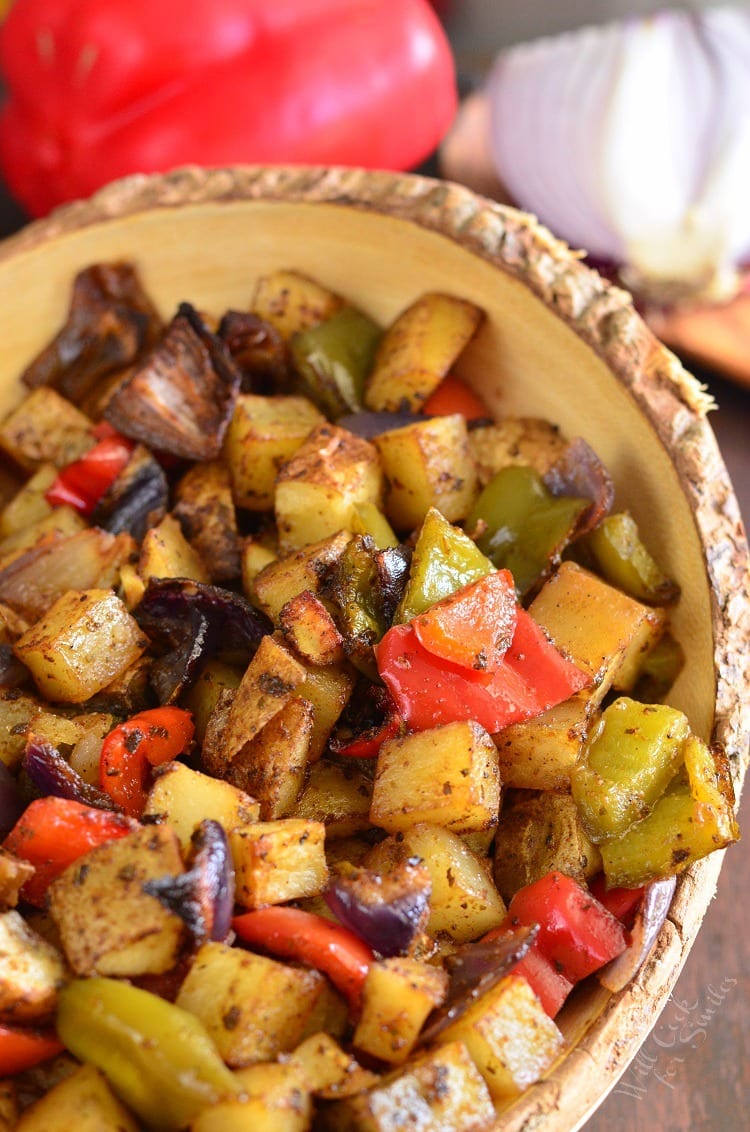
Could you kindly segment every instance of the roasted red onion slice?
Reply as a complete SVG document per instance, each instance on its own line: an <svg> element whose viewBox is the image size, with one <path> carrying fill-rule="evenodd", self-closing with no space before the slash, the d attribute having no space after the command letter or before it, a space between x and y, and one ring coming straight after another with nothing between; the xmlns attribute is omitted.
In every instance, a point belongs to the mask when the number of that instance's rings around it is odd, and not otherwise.
<svg viewBox="0 0 750 1132"><path fill-rule="evenodd" d="M423 930L429 914L429 900L431 889L429 873L421 862L405 861L395 866L387 875L381 875L368 869L351 867L333 878L325 895L326 902L339 920L382 956L389 957L405 954L418 933Z"/></svg>
<svg viewBox="0 0 750 1132"><path fill-rule="evenodd" d="M634 977L647 957L666 918L676 886L676 877L672 876L661 880L653 882L647 886L630 932L631 942L627 949L609 964L597 973L597 978L605 988L613 992L621 991Z"/></svg>
<svg viewBox="0 0 750 1132"><path fill-rule="evenodd" d="M543 478L548 489L554 496L572 496L590 500L590 506L582 514L576 526L575 537L580 536L595 528L610 511L614 500L614 487L612 479L607 469L588 443L579 437L569 443L562 454L549 469Z"/></svg>
<svg viewBox="0 0 750 1132"><path fill-rule="evenodd" d="M183 920L197 946L208 940L223 942L229 935L233 910L234 871L226 833L219 822L206 818L192 836L193 856L190 870L178 876L167 876L148 881L143 886L146 891Z"/></svg>
<svg viewBox="0 0 750 1132"><path fill-rule="evenodd" d="M383 433L409 425L426 418L425 414L416 415L408 412L362 411L355 413L347 414L338 418L336 424L364 439L370 439Z"/></svg>
<svg viewBox="0 0 750 1132"><path fill-rule="evenodd" d="M111 797L93 785L85 781L52 744L38 737L30 736L27 742L22 761L22 767L37 790L44 796L52 795L77 801L101 809L113 810L117 808Z"/></svg>

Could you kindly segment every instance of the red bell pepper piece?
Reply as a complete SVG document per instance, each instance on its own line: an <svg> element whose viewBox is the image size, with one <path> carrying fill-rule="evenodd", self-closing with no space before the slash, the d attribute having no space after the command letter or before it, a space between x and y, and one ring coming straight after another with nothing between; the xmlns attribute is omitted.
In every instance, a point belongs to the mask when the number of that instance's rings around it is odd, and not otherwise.
<svg viewBox="0 0 750 1132"><path fill-rule="evenodd" d="M548 640L541 629L524 610L518 609L513 642L494 671L484 672L461 668L433 655L420 643L412 623L392 627L375 648L378 670L400 713L413 730L422 730L460 720L474 720L491 733L530 718L565 700L590 682L590 677L561 655Z"/></svg>
<svg viewBox="0 0 750 1132"><path fill-rule="evenodd" d="M628 927L632 926L636 910L642 899L645 891L644 887L632 889L619 887L607 889L605 875L600 872L589 884L590 891L603 906Z"/></svg>
<svg viewBox="0 0 750 1132"><path fill-rule="evenodd" d="M450 415L458 413L463 415L467 421L492 419L492 414L487 406L475 392L456 376L448 374L424 403L421 412L427 415Z"/></svg>
<svg viewBox="0 0 750 1132"><path fill-rule="evenodd" d="M79 459L63 468L45 494L46 501L52 505L68 504L85 516L89 516L100 499L129 462L135 442L118 434L106 436L100 440Z"/></svg>
<svg viewBox="0 0 750 1132"><path fill-rule="evenodd" d="M513 638L517 620L518 606L513 578L509 570L499 570L478 579L431 606L426 612L413 618L411 623L418 641L431 655L472 671L496 672Z"/></svg>
<svg viewBox="0 0 750 1132"><path fill-rule="evenodd" d="M343 993L354 1011L359 1008L363 984L375 956L371 949L353 932L313 913L286 906L272 906L238 915L233 919L232 925L238 936L245 942L262 948L281 958L290 959L307 964L326 974L334 985Z"/></svg>
<svg viewBox="0 0 750 1132"><path fill-rule="evenodd" d="M539 924L539 931L534 946L571 983L577 982L597 970L626 949L627 939L623 925L593 897L589 891L569 876L554 871L516 892L509 905L506 919L500 927Z"/></svg>
<svg viewBox="0 0 750 1132"><path fill-rule="evenodd" d="M172 706L165 706L141 712L114 728L103 741L100 758L100 786L125 813L133 817L140 817L146 802L150 778L149 769L175 759L186 750L193 737L195 729L190 711Z"/></svg>
<svg viewBox="0 0 750 1132"><path fill-rule="evenodd" d="M341 164L405 170L418 164L434 150L454 118L457 102L454 62L448 39L428 0L275 0L193 0L187 11L183 0L16 0L0 32L0 68L8 96L0 118L0 159L7 184L31 213L39 216L63 201L87 195L109 180L135 172L163 171L188 163L219 167L235 163Z"/></svg>
<svg viewBox="0 0 750 1132"><path fill-rule="evenodd" d="M523 976L540 1001L543 1008L550 1018L554 1018L561 1008L574 984L561 973L534 945L513 968L513 974ZM509 928L505 925L493 929L483 937L484 942L503 936Z"/></svg>
<svg viewBox="0 0 750 1132"><path fill-rule="evenodd" d="M11 1076L33 1067L61 1053L64 1047L53 1031L45 1030L18 1028L0 1024L0 1078Z"/></svg>
<svg viewBox="0 0 750 1132"><path fill-rule="evenodd" d="M3 847L18 858L30 862L35 868L35 873L24 884L21 890L22 898L37 906L43 906L47 888L75 860L97 846L124 836L137 827L133 821L124 815L100 809L69 799L53 796L47 796L31 802L4 841Z"/></svg>

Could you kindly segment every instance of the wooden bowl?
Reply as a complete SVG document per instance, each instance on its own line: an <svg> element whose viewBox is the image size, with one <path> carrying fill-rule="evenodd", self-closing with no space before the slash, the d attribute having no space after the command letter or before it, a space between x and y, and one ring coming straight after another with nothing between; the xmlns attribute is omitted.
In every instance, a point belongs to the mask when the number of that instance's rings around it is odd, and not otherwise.
<svg viewBox="0 0 750 1132"><path fill-rule="evenodd" d="M17 374L64 319L71 281L77 269L96 261L125 257L137 261L147 288L167 316L183 298L212 313L248 306L256 275L278 266L305 270L385 323L424 290L447 290L475 301L487 311L487 322L461 361L461 372L498 414L539 415L558 424L568 436L582 435L605 461L615 479L618 507L631 509L659 560L681 585L683 595L674 615L674 627L688 660L670 698L703 737L723 743L729 753L738 794L747 759L750 619L747 548L734 495L706 417L711 400L635 314L626 294L606 284L530 217L478 197L463 187L413 176L337 169L237 168L208 171L188 167L160 177L132 177L107 187L89 201L66 206L0 245L0 305L4 324L0 382L0 410L18 398ZM642 1044L671 991L715 889L722 856L719 852L682 875L667 921L645 966L631 985L614 996L592 985L571 1000L560 1021L573 1047L546 1077L498 1116L498 1130L529 1129L544 1121L545 1132L572 1132L602 1100Z"/></svg>

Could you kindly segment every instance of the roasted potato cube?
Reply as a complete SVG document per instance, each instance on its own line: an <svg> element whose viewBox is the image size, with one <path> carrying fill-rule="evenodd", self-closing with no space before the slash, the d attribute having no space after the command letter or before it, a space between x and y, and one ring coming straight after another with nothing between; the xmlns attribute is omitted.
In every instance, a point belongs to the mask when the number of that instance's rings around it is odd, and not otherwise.
<svg viewBox="0 0 750 1132"><path fill-rule="evenodd" d="M409 1056L419 1036L422 1027L431 1010L442 1003L447 992L449 980L446 971L414 959L399 957L379 960L371 965L363 987L362 1010L352 1041L357 1049L391 1064L402 1064Z"/></svg>
<svg viewBox="0 0 750 1132"><path fill-rule="evenodd" d="M279 641L267 634L262 640L237 689L229 713L223 739L227 762L231 762L239 753L289 701L306 678L306 670Z"/></svg>
<svg viewBox="0 0 750 1132"><path fill-rule="evenodd" d="M295 695L242 749L233 761L227 773L230 781L256 799L260 807L260 818L265 821L284 817L291 813L304 784L309 749L313 731L314 708L308 701Z"/></svg>
<svg viewBox="0 0 750 1132"><path fill-rule="evenodd" d="M427 419L382 433L372 440L380 454L385 480L385 513L397 530L409 531L418 526L429 509L434 506L450 523L460 520L468 514L476 495L476 469L468 447L468 435L465 419L459 414Z"/></svg>
<svg viewBox="0 0 750 1132"><path fill-rule="evenodd" d="M253 312L274 326L286 338L290 338L293 334L316 325L330 317L343 306L343 299L319 283L300 272L281 269L258 278L252 302Z"/></svg>
<svg viewBox="0 0 750 1132"><path fill-rule="evenodd" d="M365 860L366 867L385 873L396 863L412 857L422 859L429 873L431 882L430 914L426 930L432 935L448 935L456 944L465 943L478 938L491 929L500 925L505 917L506 907L485 866L459 836L442 827L426 824L416 825L409 830L388 838L373 848Z"/></svg>
<svg viewBox="0 0 750 1132"><path fill-rule="evenodd" d="M20 896L20 891L25 882L33 876L35 869L29 862L21 860L0 847L0 912L17 906Z"/></svg>
<svg viewBox="0 0 750 1132"><path fill-rule="evenodd" d="M48 1132L52 1129L74 1129L78 1132L138 1132L139 1126L137 1122L112 1092L103 1073L93 1065L87 1064L79 1067L57 1084L24 1112L16 1128L16 1132Z"/></svg>
<svg viewBox="0 0 750 1132"><path fill-rule="evenodd" d="M332 571L352 537L351 532L341 531L269 563L256 574L249 598L274 621L278 622L281 610L287 602L305 590L315 594L319 592L323 579Z"/></svg>
<svg viewBox="0 0 750 1132"><path fill-rule="evenodd" d="M601 869L601 855L587 836L580 821L576 804L570 795L546 791L539 793L519 792L502 811L495 837L494 854L494 873L497 886L504 899L509 900L519 889L552 871L560 871L583 883Z"/></svg>
<svg viewBox="0 0 750 1132"><path fill-rule="evenodd" d="M353 508L356 503L380 503L383 485L381 467L377 449L367 441L331 424L325 424L317 427L280 471L277 480L274 506L281 553L286 553L350 528Z"/></svg>
<svg viewBox="0 0 750 1132"><path fill-rule="evenodd" d="M49 700L82 703L104 688L142 655L149 643L121 600L111 590L92 589L83 591L71 591L57 600L44 617L35 623L15 644L14 652L29 669L39 689Z"/></svg>
<svg viewBox="0 0 750 1132"><path fill-rule="evenodd" d="M269 397L252 394L243 394L238 399L225 439L225 457L230 470L234 500L237 506L254 511L264 511L273 509L276 480L281 467L290 460L315 428L325 422L324 416L307 398L298 396L281 396Z"/></svg>
<svg viewBox="0 0 750 1132"><path fill-rule="evenodd" d="M509 417L494 423L474 428L469 432L469 449L476 463L479 486L484 487L505 467L517 465L533 467L540 475L544 475L566 448L567 442L557 427L544 419Z"/></svg>
<svg viewBox="0 0 750 1132"><path fill-rule="evenodd" d="M214 820L220 823L226 832L255 822L259 818L260 807L257 801L226 781L208 776L192 769L181 762L170 762L158 768L156 780L149 794L144 811L144 817L166 823L175 831L184 852L189 848L192 835L204 819Z"/></svg>
<svg viewBox="0 0 750 1132"><path fill-rule="evenodd" d="M209 570L199 554L184 536L180 522L171 514L164 517L158 525L149 529L143 539L138 565L138 573L145 583L151 578L191 578L198 582L207 583L211 581Z"/></svg>
<svg viewBox="0 0 750 1132"><path fill-rule="evenodd" d="M15 909L0 913L0 1020L24 1023L51 1014L55 1006L58 990L64 981L65 969L61 956L57 950L29 927L22 916Z"/></svg>
<svg viewBox="0 0 750 1132"><path fill-rule="evenodd" d="M52 506L45 500L45 494L57 477L57 468L50 462L41 465L5 506L0 514L0 538L4 538L26 528L40 519L44 518L52 512Z"/></svg>
<svg viewBox="0 0 750 1132"><path fill-rule="evenodd" d="M348 1080L353 1080L364 1072L353 1057L344 1051L335 1039L327 1032L318 1032L311 1035L298 1045L290 1056L290 1060L299 1071L305 1087L314 1093L345 1087Z"/></svg>
<svg viewBox="0 0 750 1132"><path fill-rule="evenodd" d="M546 1013L525 978L511 974L507 976L473 1003L457 1020L443 1029L438 1036L438 1042L463 1041L485 1080L493 1099L500 1101L517 1095L540 1078L553 1062L563 1046L562 1034Z"/></svg>
<svg viewBox="0 0 750 1132"><path fill-rule="evenodd" d="M501 789L496 747L487 732L473 721L459 721L386 741L381 747L378 756L370 818L373 824L392 832L407 830L417 823L431 822L459 833L488 829L497 824Z"/></svg>
<svg viewBox="0 0 750 1132"><path fill-rule="evenodd" d="M310 1096L298 1087L293 1091L290 1086L290 1095L282 1100L272 1100L263 1094L221 1101L202 1111L189 1126L189 1132L308 1132L311 1126L312 1106ZM284 1070L289 1074L288 1067L273 1063L262 1068L273 1071Z"/></svg>
<svg viewBox="0 0 750 1132"><path fill-rule="evenodd" d="M323 760L310 767L307 785L297 801L296 812L298 816L324 823L328 840L346 837L370 827L369 814L372 795L372 781L357 765L343 766Z"/></svg>
<svg viewBox="0 0 750 1132"><path fill-rule="evenodd" d="M240 576L240 544L229 469L218 460L193 465L176 485L173 514L180 524L185 536L214 582L233 580Z"/></svg>
<svg viewBox="0 0 750 1132"><path fill-rule="evenodd" d="M0 422L0 449L6 453L16 465L28 472L34 472L41 464L50 463L59 469L82 456L95 442L91 431L93 423L69 401L51 388L42 386L34 390Z"/></svg>
<svg viewBox="0 0 750 1132"><path fill-rule="evenodd" d="M154 825L142 828L124 837L97 847L70 865L49 888L49 910L59 932L66 958L75 973L81 975L97 974L124 977L162 973L174 966L181 950L184 934L184 922L144 889L145 882L166 876L179 876L184 872L177 835L170 827Z"/></svg>
<svg viewBox="0 0 750 1132"><path fill-rule="evenodd" d="M328 878L328 869L324 851L325 827L322 823L299 818L290 818L258 823L231 830L229 838L235 871L236 901L244 907L252 909L318 894L325 888Z"/></svg>
<svg viewBox="0 0 750 1132"><path fill-rule="evenodd" d="M235 689L239 686L243 674L242 669L215 659L207 661L191 688L182 696L181 703L192 712L196 738L199 742L203 741L209 719L218 701L221 692L226 689Z"/></svg>
<svg viewBox="0 0 750 1132"><path fill-rule="evenodd" d="M385 333L376 352L374 363L366 384L365 401L367 408L374 410L418 412L426 400L442 381L481 323L484 313L471 302L448 294L434 292L424 294L402 312Z"/></svg>
<svg viewBox="0 0 750 1132"><path fill-rule="evenodd" d="M55 507L49 514L36 520L27 527L18 530L0 541L0 566L5 569L28 551L39 546L45 546L64 537L78 533L86 529L86 522L72 507L63 505Z"/></svg>
<svg viewBox="0 0 750 1132"><path fill-rule="evenodd" d="M30 719L40 711L41 706L38 700L15 689L0 689L0 763L14 770L22 758L26 742L26 727Z"/></svg>
<svg viewBox="0 0 750 1132"><path fill-rule="evenodd" d="M306 664L306 679L298 689L298 695L311 703L314 709L312 733L308 750L308 763L316 762L322 755L332 730L345 708L354 690L355 679L348 665L320 667Z"/></svg>
<svg viewBox="0 0 750 1132"><path fill-rule="evenodd" d="M343 638L326 606L308 589L294 597L282 607L279 618L282 635L301 659L312 665L321 666L341 663L344 659Z"/></svg>
<svg viewBox="0 0 750 1132"><path fill-rule="evenodd" d="M325 1132L395 1132L410 1126L423 1132L451 1132L455 1129L481 1129L493 1125L496 1115L488 1089L463 1042L454 1041L434 1048L397 1072L390 1074L368 1090L334 1103L325 1115Z"/></svg>
<svg viewBox="0 0 750 1132"><path fill-rule="evenodd" d="M325 978L315 970L292 967L249 951L210 941L200 948L177 996L176 1004L198 1016L214 1040L223 1059L234 1068L267 1060L294 1048L302 1038L308 1019L323 990Z"/></svg>

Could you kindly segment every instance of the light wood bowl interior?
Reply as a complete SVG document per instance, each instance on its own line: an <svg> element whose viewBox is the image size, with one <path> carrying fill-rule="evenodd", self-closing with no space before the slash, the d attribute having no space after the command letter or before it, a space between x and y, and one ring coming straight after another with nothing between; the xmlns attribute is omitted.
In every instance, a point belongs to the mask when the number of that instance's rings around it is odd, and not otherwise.
<svg viewBox="0 0 750 1132"><path fill-rule="evenodd" d="M164 177L127 179L30 227L0 247L0 299L4 328L0 368L0 408L18 399L17 373L63 321L74 272L93 262L125 257L137 263L147 289L167 316L183 298L212 313L248 306L256 276L274 267L294 267L315 276L385 324L425 290L447 290L477 302L488 313L485 325L461 361L461 371L497 414L530 414L555 421L568 436L582 435L606 462L616 482L617 506L631 509L659 560L681 585L682 597L672 622L688 659L670 700L687 712L696 731L727 745L739 790L747 751L748 661L747 551L735 500L705 415L707 400L699 386L652 337L621 292L607 286L528 217L483 200L464 189L414 177L340 170L186 169ZM545 1129L569 1132L580 1124L617 1080L652 1026L673 985L714 890L721 854L694 868L681 880L671 913L650 960L634 984L615 997L591 988L566 1009L565 1029L579 1043L551 1073L498 1119L502 1130L529 1128L543 1115Z"/></svg>

